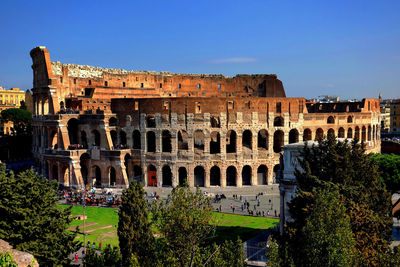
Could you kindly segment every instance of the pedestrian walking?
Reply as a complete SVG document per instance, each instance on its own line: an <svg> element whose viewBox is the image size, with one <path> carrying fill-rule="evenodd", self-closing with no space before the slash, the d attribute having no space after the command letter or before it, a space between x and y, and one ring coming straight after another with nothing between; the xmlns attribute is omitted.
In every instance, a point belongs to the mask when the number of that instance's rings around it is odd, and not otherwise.
<svg viewBox="0 0 400 267"><path fill-rule="evenodd" d="M102 247L102 243L100 241L99 245L99 249L101 252Z"/></svg>
<svg viewBox="0 0 400 267"><path fill-rule="evenodd" d="M92 248L95 249L95 242L93 242Z"/></svg>
<svg viewBox="0 0 400 267"><path fill-rule="evenodd" d="M78 262L78 255L79 254L75 253L75 262Z"/></svg>

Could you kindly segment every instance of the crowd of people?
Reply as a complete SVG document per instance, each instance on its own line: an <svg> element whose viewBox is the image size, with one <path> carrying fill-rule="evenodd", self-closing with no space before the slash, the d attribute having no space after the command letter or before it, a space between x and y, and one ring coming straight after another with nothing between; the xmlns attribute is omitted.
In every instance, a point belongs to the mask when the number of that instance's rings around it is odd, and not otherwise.
<svg viewBox="0 0 400 267"><path fill-rule="evenodd" d="M110 192L106 193L105 191L100 194L96 194L94 190L88 192L84 192L62 191L61 194L65 200L67 204L76 205L100 206L111 207L115 207L120 206L122 202L119 196L115 195Z"/></svg>

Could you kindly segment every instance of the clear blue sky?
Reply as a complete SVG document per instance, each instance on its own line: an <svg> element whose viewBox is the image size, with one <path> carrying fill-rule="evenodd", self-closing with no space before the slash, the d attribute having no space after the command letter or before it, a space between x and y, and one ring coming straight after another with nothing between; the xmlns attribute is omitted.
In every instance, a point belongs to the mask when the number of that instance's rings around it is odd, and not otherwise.
<svg viewBox="0 0 400 267"><path fill-rule="evenodd" d="M42 44L49 49L51 60L72 63L131 70L144 70L167 71L182 73L221 73L225 75L233 75L239 73L276 73L283 82L288 96L292 97L301 96L309 98L324 94L337 95L343 98L377 97L381 91L384 98L400 97L400 1L348 1L313 1L309 0L285 1L254 0L248 1L201 1L157 1L153 0L143 1L78 1L0 0L0 85L7 88L19 87L25 90L32 88L32 76L30 50Z"/></svg>

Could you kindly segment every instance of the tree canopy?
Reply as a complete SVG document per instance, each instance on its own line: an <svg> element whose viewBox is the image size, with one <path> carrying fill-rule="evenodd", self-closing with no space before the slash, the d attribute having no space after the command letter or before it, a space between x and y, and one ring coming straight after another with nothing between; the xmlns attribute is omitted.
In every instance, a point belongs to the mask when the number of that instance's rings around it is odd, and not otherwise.
<svg viewBox="0 0 400 267"><path fill-rule="evenodd" d="M400 155L392 154L371 154L372 160L377 164L381 179L385 183L387 190L393 193L400 191Z"/></svg>
<svg viewBox="0 0 400 267"><path fill-rule="evenodd" d="M26 110L27 109L17 108L9 108L11 109L6 109L2 111L1 112L1 122L4 123L9 122L9 121L13 122L13 128L14 134L18 135L31 134L32 113Z"/></svg>

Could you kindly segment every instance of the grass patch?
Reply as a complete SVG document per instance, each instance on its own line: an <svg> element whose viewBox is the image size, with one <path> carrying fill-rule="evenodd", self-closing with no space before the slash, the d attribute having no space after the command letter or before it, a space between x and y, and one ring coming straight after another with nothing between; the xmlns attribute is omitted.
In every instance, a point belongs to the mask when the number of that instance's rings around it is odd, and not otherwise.
<svg viewBox="0 0 400 267"><path fill-rule="evenodd" d="M232 240L236 240L238 236L244 241L256 236L259 231L275 227L279 223L279 219L228 214L214 212L213 214L217 224L216 235L216 242L221 242L227 239ZM111 228L98 229L91 232L86 235L86 241L95 242L97 246L101 241L103 244L103 248L105 244L109 244L113 246L118 246L117 225L118 227L118 213L113 208L86 207L85 214L87 216L86 223L93 223L85 228L86 230L100 228L111 224ZM72 216L83 215L83 208L80 206L72 206ZM73 220L70 225L70 229L79 226L81 232L83 230L83 220ZM78 233L79 241L83 242L83 235ZM60 208L66 208L69 206L63 205L59 205ZM153 228L155 232L157 231Z"/></svg>

